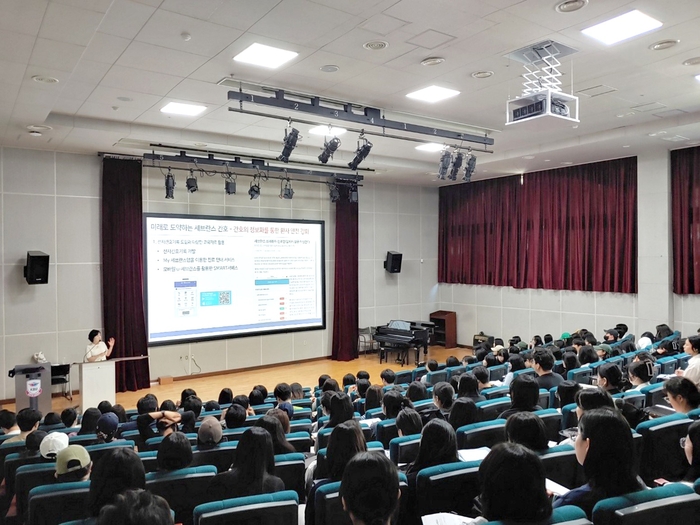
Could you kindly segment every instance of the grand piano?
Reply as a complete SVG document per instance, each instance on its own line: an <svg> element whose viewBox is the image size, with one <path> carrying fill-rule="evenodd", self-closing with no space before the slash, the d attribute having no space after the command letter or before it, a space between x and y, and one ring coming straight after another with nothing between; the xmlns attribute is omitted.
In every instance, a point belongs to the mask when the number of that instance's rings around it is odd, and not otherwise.
<svg viewBox="0 0 700 525"><path fill-rule="evenodd" d="M428 322L413 322L396 320L392 320L387 325L377 327L373 337L380 345L380 364L383 360L388 362L388 356L389 352L393 351L397 352L396 362L403 366L409 362L409 350L413 349L415 352L415 362L417 367L419 360L420 348L422 348L424 354L427 354L431 333L435 327L434 323Z"/></svg>

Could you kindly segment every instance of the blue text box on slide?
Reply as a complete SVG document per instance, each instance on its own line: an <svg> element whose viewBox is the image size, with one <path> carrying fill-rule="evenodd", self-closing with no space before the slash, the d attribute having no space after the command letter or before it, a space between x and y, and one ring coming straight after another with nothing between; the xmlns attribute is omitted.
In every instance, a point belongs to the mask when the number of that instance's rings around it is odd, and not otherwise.
<svg viewBox="0 0 700 525"><path fill-rule="evenodd" d="M289 283L289 279L264 279L260 280L256 280L255 283L256 286L275 285L288 285Z"/></svg>
<svg viewBox="0 0 700 525"><path fill-rule="evenodd" d="M200 305L204 307L205 306L214 306L231 305L231 291L209 291L207 292L200 292Z"/></svg>

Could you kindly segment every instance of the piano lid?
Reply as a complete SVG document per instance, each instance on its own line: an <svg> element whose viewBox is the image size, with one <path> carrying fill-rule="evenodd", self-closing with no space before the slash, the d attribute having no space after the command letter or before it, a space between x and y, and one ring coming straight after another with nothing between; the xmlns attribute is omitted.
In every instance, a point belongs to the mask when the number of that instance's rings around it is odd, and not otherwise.
<svg viewBox="0 0 700 525"><path fill-rule="evenodd" d="M404 330L408 331L412 328L409 322L400 320L391 320L386 327L399 330Z"/></svg>

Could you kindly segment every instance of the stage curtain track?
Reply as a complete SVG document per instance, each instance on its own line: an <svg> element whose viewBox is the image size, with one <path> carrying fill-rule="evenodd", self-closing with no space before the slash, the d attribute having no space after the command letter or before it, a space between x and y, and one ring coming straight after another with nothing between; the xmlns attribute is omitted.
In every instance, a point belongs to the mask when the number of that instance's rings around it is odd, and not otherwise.
<svg viewBox="0 0 700 525"><path fill-rule="evenodd" d="M671 193L673 253L673 291L677 294L700 294L700 147L677 150L671 152Z"/></svg>

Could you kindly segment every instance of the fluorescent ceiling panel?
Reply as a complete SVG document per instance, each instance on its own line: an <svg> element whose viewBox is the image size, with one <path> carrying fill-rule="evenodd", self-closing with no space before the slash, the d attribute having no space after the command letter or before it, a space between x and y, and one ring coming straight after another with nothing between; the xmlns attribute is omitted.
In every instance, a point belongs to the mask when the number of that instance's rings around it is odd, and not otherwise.
<svg viewBox="0 0 700 525"><path fill-rule="evenodd" d="M346 128L338 127L330 127L326 125L319 125L309 130L309 133L316 135L327 136L339 136L347 132Z"/></svg>
<svg viewBox="0 0 700 525"><path fill-rule="evenodd" d="M415 147L416 150L428 152L436 152L440 151L444 148L444 144L432 143L426 143L428 144L423 144Z"/></svg>
<svg viewBox="0 0 700 525"><path fill-rule="evenodd" d="M410 98L430 103L438 102L458 95L460 92L458 91L433 85L423 89L405 95Z"/></svg>
<svg viewBox="0 0 700 525"><path fill-rule="evenodd" d="M663 23L637 10L634 10L583 30L583 33L607 45L611 45L648 32L661 27Z"/></svg>
<svg viewBox="0 0 700 525"><path fill-rule="evenodd" d="M296 57L298 53L257 43L254 43L233 58L234 61L250 64L271 69L275 69Z"/></svg>
<svg viewBox="0 0 700 525"><path fill-rule="evenodd" d="M198 115L207 109L206 106L195 105L182 103L170 102L160 110L161 112L171 114L190 116L194 116Z"/></svg>

